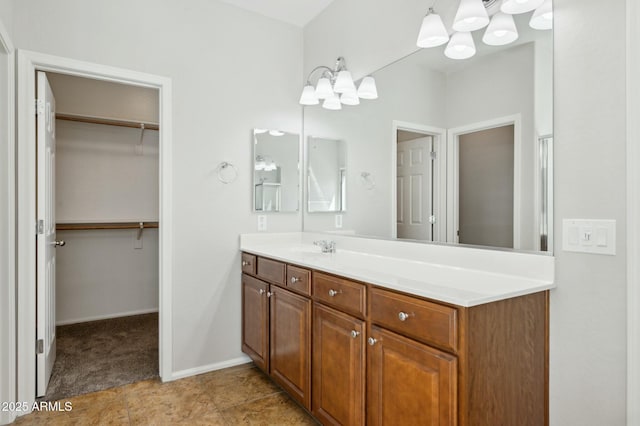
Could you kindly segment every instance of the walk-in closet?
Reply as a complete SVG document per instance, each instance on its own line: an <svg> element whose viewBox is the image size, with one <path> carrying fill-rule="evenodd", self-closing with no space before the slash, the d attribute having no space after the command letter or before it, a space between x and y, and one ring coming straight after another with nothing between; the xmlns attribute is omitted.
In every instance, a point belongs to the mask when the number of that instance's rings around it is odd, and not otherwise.
<svg viewBox="0 0 640 426"><path fill-rule="evenodd" d="M56 225L55 274L55 357L44 399L53 400L117 386L158 376L159 212L159 111L158 90L53 73L45 73L55 100L43 113L54 113L54 171L55 221Z"/></svg>

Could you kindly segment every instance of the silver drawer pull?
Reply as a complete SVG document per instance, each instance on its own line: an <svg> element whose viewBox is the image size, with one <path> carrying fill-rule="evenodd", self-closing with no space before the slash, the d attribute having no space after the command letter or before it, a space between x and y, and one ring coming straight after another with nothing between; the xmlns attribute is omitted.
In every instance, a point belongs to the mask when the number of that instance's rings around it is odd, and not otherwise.
<svg viewBox="0 0 640 426"><path fill-rule="evenodd" d="M243 260L242 263L243 268L245 266L251 266L251 262Z"/></svg>
<svg viewBox="0 0 640 426"><path fill-rule="evenodd" d="M360 332L356 331L357 330L352 330L350 333L351 337L355 339L356 338L360 335Z"/></svg>
<svg viewBox="0 0 640 426"><path fill-rule="evenodd" d="M370 346L374 346L377 342L377 339L373 338L374 337L369 337L367 340L367 341Z"/></svg>
<svg viewBox="0 0 640 426"><path fill-rule="evenodd" d="M266 292L265 291L264 289L259 289L259 294L262 295Z"/></svg>
<svg viewBox="0 0 640 426"><path fill-rule="evenodd" d="M294 284L302 280L298 277L292 276L290 280L291 284Z"/></svg>
<svg viewBox="0 0 640 426"><path fill-rule="evenodd" d="M328 295L331 297L335 297L336 295L341 293L343 291L337 290L339 291L331 289L328 291Z"/></svg>
<svg viewBox="0 0 640 426"><path fill-rule="evenodd" d="M399 312L398 315L398 319L401 321L405 321L410 317L413 315L403 312Z"/></svg>
<svg viewBox="0 0 640 426"><path fill-rule="evenodd" d="M272 292L268 292L266 293L268 298L269 298L274 294Z"/></svg>

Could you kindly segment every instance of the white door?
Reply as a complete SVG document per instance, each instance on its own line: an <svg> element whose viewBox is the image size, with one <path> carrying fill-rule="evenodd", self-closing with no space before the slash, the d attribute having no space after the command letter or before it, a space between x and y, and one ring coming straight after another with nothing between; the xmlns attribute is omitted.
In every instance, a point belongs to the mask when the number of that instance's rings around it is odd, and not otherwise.
<svg viewBox="0 0 640 426"><path fill-rule="evenodd" d="M38 223L37 246L37 362L37 396L45 395L56 356L55 300L56 260L56 247L65 244L56 240L55 201L55 100L45 73L37 72L37 211Z"/></svg>
<svg viewBox="0 0 640 426"><path fill-rule="evenodd" d="M425 137L397 143L397 237L401 238L431 241L433 233L431 220L432 212L432 183L433 179L432 174L433 167L430 153L432 149L433 139L430 135Z"/></svg>

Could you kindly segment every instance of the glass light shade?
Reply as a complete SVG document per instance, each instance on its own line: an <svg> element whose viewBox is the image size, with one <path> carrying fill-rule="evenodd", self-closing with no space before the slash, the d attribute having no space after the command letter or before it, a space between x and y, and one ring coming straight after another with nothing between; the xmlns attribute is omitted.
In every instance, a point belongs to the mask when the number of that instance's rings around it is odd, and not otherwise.
<svg viewBox="0 0 640 426"><path fill-rule="evenodd" d="M482 0L461 0L456 14L454 19L453 28L455 31L462 32L468 32L480 29L489 24L489 17Z"/></svg>
<svg viewBox="0 0 640 426"><path fill-rule="evenodd" d="M333 88L334 92L339 94L350 91L355 91L356 89L350 72L346 70L341 70L343 71L339 71Z"/></svg>
<svg viewBox="0 0 640 426"><path fill-rule="evenodd" d="M323 108L330 110L339 110L342 108L340 100L340 98L334 92L333 96L327 97L324 101L322 105Z"/></svg>
<svg viewBox="0 0 640 426"><path fill-rule="evenodd" d="M325 99L334 95L334 92L329 79L325 77L323 77L318 80L315 90L315 94L318 99Z"/></svg>
<svg viewBox="0 0 640 426"><path fill-rule="evenodd" d="M376 83L374 78L370 76L365 76L362 80L357 91L358 98L370 100L378 98Z"/></svg>
<svg viewBox="0 0 640 426"><path fill-rule="evenodd" d="M446 43L449 39L448 33L440 16L431 11L423 19L417 41L417 46L423 48L427 48L439 46Z"/></svg>
<svg viewBox="0 0 640 426"><path fill-rule="evenodd" d="M553 28L553 13L552 0L544 0L544 2L541 6L537 8L533 14L529 23L530 27L539 30L548 30Z"/></svg>
<svg viewBox="0 0 640 426"><path fill-rule="evenodd" d="M360 104L360 101L356 91L352 91L348 91L341 94L340 98L340 102L345 105L355 106Z"/></svg>
<svg viewBox="0 0 640 426"><path fill-rule="evenodd" d="M475 44L470 32L455 32L452 36L444 52L446 56L452 59L457 59L457 60L470 58L475 55L476 51Z"/></svg>
<svg viewBox="0 0 640 426"><path fill-rule="evenodd" d="M490 23L485 32L483 38L483 42L488 45L497 46L505 45L513 42L518 39L518 33L514 19L512 15L499 12L497 12L492 18Z"/></svg>
<svg viewBox="0 0 640 426"><path fill-rule="evenodd" d="M315 105L319 104L318 96L317 98L316 94L315 89L312 85L306 85L303 89L299 102L302 105Z"/></svg>
<svg viewBox="0 0 640 426"><path fill-rule="evenodd" d="M269 133L271 136L275 136L275 137L279 136L283 136L285 133L281 131L277 130L270 130Z"/></svg>
<svg viewBox="0 0 640 426"><path fill-rule="evenodd" d="M268 129L257 128L255 129L254 130L254 134L263 134L269 131L268 130Z"/></svg>
<svg viewBox="0 0 640 426"><path fill-rule="evenodd" d="M509 14L519 14L528 12L533 10L541 6L544 0L504 0L500 8L501 12Z"/></svg>

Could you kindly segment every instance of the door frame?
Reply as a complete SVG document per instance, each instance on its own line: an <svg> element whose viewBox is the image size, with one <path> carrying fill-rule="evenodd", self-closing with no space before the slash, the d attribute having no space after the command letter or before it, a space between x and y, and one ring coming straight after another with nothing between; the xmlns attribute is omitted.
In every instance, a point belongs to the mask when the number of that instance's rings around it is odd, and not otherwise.
<svg viewBox="0 0 640 426"><path fill-rule="evenodd" d="M437 220L434 229L434 241L446 235L446 190L445 186L446 178L446 153L445 146L447 133L446 129L423 124L394 120L392 122L392 133L390 150L391 152L391 198L392 196L391 209L390 234L392 238L397 238L397 135L397 130L404 130L419 133L433 137L433 147L437 154L436 160L434 162L434 178L433 182L434 198L434 208Z"/></svg>
<svg viewBox="0 0 640 426"><path fill-rule="evenodd" d="M459 160L458 156L459 136L470 133L510 125L514 125L514 164L513 217L513 249L519 249L521 245L521 179L522 123L521 114L506 116L454 128L448 129L447 150L447 195L447 224L447 242L453 242L458 243L458 237L455 232L459 222L459 210L456 202L458 195L458 180Z"/></svg>
<svg viewBox="0 0 640 426"><path fill-rule="evenodd" d="M0 75L4 76L3 83L7 85L7 96L2 105L1 113L6 117L7 125L0 139L0 143L6 139L6 170L1 171L0 182L6 188L6 198L0 199L0 242L7 253L0 261L0 322L0 378L0 401L19 401L16 397L16 325L15 320L16 282L15 257L16 253L15 178L15 151L16 147L15 134L15 50L5 26L0 19L0 55L5 56L7 60L6 69L2 69ZM0 410L0 424L7 424L12 422L16 415L15 411L6 411ZM6 236L2 230L6 228Z"/></svg>
<svg viewBox="0 0 640 426"><path fill-rule="evenodd" d="M36 71L53 72L118 83L157 89L159 93L159 188L160 192L159 211L159 221L161 225L159 231L159 373L162 381L172 380L172 268L173 264L172 241L173 220L172 213L172 109L171 78L24 50L17 50L17 57L17 119L18 138L17 155L18 221L17 225L18 245L18 281L17 327L18 335L17 360L17 401L29 402L30 408L35 400L36 357L35 348L36 311L35 307L36 285L36 243L34 238L36 218L36 172L35 85Z"/></svg>
<svg viewBox="0 0 640 426"><path fill-rule="evenodd" d="M640 82L635 78L640 72L640 6L636 0L627 0L627 32L626 36L627 62L626 76L627 90L627 140L626 144L627 156L627 271L627 398L627 426L637 426L640 422L640 409L637 404L640 394L640 194L640 172L637 167L640 162L640 124L637 118L640 114Z"/></svg>

